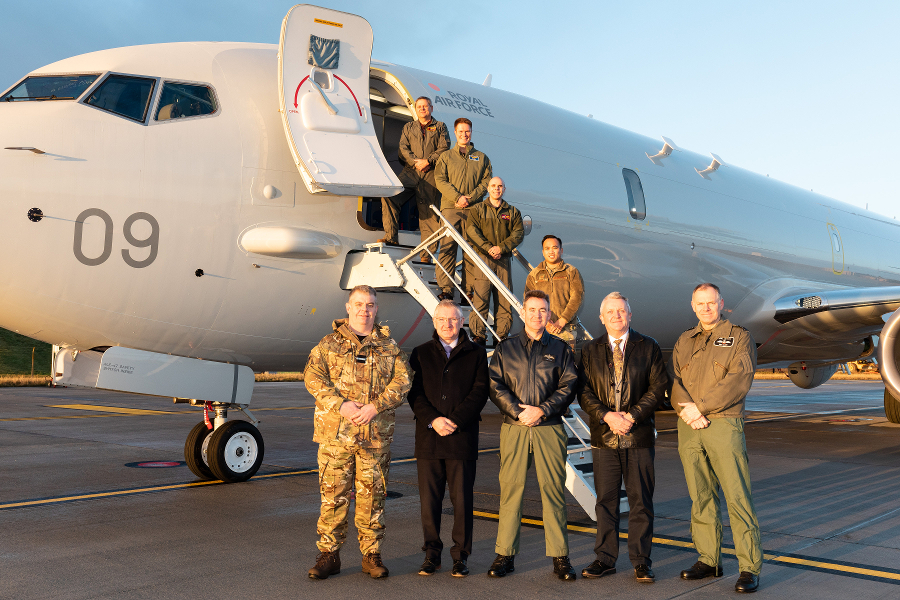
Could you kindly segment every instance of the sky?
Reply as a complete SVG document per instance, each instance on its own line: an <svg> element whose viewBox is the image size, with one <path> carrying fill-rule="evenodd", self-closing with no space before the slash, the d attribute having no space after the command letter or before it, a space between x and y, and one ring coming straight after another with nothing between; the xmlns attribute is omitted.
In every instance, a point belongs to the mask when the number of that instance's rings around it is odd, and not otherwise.
<svg viewBox="0 0 900 600"><path fill-rule="evenodd" d="M374 58L480 83L490 72L494 87L518 93L651 137L669 136L679 147L705 154L715 152L725 162L892 217L900 215L900 193L896 187L893 152L900 142L900 59L900 3L893 1L776 1L732 2L710 1L500 1L458 2L422 0L402 4L373 0L319 0L320 5L364 16L374 26ZM281 21L293 3L275 0L39 0L0 0L0 88L6 88L31 70L69 56L119 46L180 41L237 41L278 43Z"/></svg>

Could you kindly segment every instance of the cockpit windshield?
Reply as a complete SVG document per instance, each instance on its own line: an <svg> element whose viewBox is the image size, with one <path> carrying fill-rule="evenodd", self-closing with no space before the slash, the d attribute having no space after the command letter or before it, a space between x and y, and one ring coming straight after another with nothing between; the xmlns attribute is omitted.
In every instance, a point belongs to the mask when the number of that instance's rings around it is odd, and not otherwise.
<svg viewBox="0 0 900 600"><path fill-rule="evenodd" d="M0 97L0 101L12 102L19 101L75 100L97 79L98 75L59 75L55 76L30 76L9 92Z"/></svg>

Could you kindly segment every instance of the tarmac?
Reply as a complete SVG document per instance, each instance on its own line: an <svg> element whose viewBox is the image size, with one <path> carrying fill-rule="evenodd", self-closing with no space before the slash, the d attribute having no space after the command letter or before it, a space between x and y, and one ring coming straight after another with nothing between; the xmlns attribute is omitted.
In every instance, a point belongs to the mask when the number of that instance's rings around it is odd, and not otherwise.
<svg viewBox="0 0 900 600"><path fill-rule="evenodd" d="M319 505L312 417L313 400L301 383L257 383L252 407L265 440L264 466L252 480L237 485L197 481L183 463L184 440L192 426L202 419L201 411L158 398L71 388L0 388L0 446L3 465L0 481L0 599L286 598L355 597L398 599L411 597L570 598L717 598L733 595L738 563L726 547L725 576L694 582L680 581L678 573L698 559L690 544L690 504L678 455L674 412L657 412L656 513L653 554L654 584L636 583L622 539L617 574L602 579L562 582L554 577L544 548L539 491L531 473L524 510L526 517L515 573L498 580L485 576L493 557L499 495L498 473L499 413L490 402L484 410L476 491L475 545L468 578L450 577L450 503L446 502L444 569L429 578L416 574L423 558L413 443L414 422L407 404L398 409L392 465L388 480L387 533L382 554L392 576L376 581L361 573L354 527L342 552L343 572L322 582L309 580L306 571L315 563L315 527ZM746 429L754 499L762 530L764 561L759 598L895 598L900 596L900 428L884 419L881 382L833 381L813 390L800 390L788 381L756 381L749 397ZM578 572L593 560L594 525L590 516L569 496L569 555ZM731 547L731 532L725 527L726 546Z"/></svg>

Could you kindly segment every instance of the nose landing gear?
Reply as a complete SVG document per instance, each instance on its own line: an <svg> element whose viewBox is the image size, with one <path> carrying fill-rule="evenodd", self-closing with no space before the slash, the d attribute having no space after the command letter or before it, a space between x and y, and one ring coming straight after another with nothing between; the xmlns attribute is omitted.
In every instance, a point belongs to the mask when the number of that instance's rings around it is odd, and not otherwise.
<svg viewBox="0 0 900 600"><path fill-rule="evenodd" d="M215 430L210 430L205 420L194 426L187 438L184 451L186 463L192 472L201 480L219 479L227 483L241 482L250 479L260 468L264 455L264 442L261 434L254 424L241 420L225 421L228 405L216 405ZM245 405L230 405L246 414L253 419Z"/></svg>

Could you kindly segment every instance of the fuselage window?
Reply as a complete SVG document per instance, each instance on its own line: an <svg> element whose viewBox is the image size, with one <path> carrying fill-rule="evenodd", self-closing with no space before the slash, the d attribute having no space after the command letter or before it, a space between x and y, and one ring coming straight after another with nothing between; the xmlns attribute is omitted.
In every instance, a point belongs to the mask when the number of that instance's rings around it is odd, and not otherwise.
<svg viewBox="0 0 900 600"><path fill-rule="evenodd" d="M643 220L646 216L646 210L644 194L639 177L635 171L628 169L622 169L627 194L629 209L629 214L632 219L639 220Z"/></svg>
<svg viewBox="0 0 900 600"><path fill-rule="evenodd" d="M212 89L207 86L167 82L163 86L158 108L155 117L156 121L162 121L214 114L217 110L217 102Z"/></svg>
<svg viewBox="0 0 900 600"><path fill-rule="evenodd" d="M88 104L126 118L141 122L145 120L156 80L151 79L117 75L111 75L84 101Z"/></svg>
<svg viewBox="0 0 900 600"><path fill-rule="evenodd" d="M65 76L30 76L0 99L7 102L22 101L76 100L97 79L98 75L69 75Z"/></svg>

